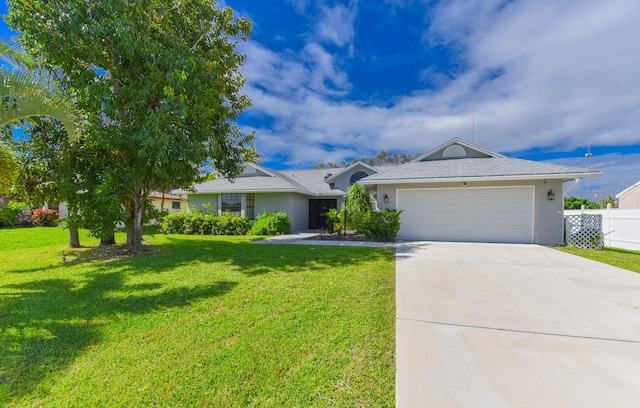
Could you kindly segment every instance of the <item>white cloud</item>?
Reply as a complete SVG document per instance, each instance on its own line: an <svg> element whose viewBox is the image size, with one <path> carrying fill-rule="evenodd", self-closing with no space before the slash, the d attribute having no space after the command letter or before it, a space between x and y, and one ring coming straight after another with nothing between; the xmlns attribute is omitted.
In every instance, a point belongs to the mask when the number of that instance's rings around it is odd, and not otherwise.
<svg viewBox="0 0 640 408"><path fill-rule="evenodd" d="M352 43L354 39L354 20L356 16L356 3L352 3L349 7L339 4L334 7L320 6L321 15L316 28L316 34L320 39L341 47Z"/></svg>
<svg viewBox="0 0 640 408"><path fill-rule="evenodd" d="M348 98L351 85L345 70L340 68L337 58L316 42L310 42L301 50L275 53L251 41L246 46L248 57L245 72L249 80L246 90L255 103L250 114L270 116L273 120L268 129L257 129L257 149L269 157L284 157L285 165L302 167L326 160L341 161L339 154L366 155L380 150L425 151L452 137L471 139L473 94L476 88L475 143L506 153L535 148L550 148L569 151L581 146L640 144L640 81L636 78L640 60L640 27L635 20L640 13L640 2L629 0L562 2L554 0L523 1L449 0L435 7L429 15L433 23L424 34L425 47L434 44L447 44L461 51L458 57L469 69L447 81L441 78L437 90L417 89L409 95L397 95L385 106L373 105L366 100L354 101ZM350 22L334 8L323 14L316 28L318 40L338 45L350 43L357 34L344 29L353 23L338 25L339 29L330 30L329 20ZM426 65L421 69L426 80L439 73ZM640 161L636 161L635 174L640 176Z"/></svg>

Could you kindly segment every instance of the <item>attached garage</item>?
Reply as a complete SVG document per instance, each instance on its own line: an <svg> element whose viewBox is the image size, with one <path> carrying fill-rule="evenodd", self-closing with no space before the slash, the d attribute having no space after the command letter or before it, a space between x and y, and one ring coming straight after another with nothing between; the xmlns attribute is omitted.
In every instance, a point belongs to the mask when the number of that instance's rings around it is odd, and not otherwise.
<svg viewBox="0 0 640 408"><path fill-rule="evenodd" d="M397 189L396 208L402 210L399 238L406 240L418 240L484 242L534 243L534 186L513 186L511 187L478 187L446 188Z"/></svg>

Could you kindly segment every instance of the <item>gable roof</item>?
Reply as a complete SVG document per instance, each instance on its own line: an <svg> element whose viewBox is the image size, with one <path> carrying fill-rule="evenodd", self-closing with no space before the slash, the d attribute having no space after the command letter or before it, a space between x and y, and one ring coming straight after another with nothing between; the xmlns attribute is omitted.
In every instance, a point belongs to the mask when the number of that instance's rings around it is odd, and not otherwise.
<svg viewBox="0 0 640 408"><path fill-rule="evenodd" d="M338 177L344 173L356 167L361 166L359 167L364 167L376 173L377 173L381 170L379 168L372 166L360 161L356 161L358 162L352 164L347 167L342 168L338 171L325 178L324 180L327 184L333 181Z"/></svg>
<svg viewBox="0 0 640 408"><path fill-rule="evenodd" d="M449 146L458 145L479 153L481 156L488 157L504 158L505 156L493 151L484 148L459 138L454 138L449 141L416 158L411 162L420 162L429 160L430 157L438 156L440 152L444 152Z"/></svg>
<svg viewBox="0 0 640 408"><path fill-rule="evenodd" d="M638 188L640 188L640 181L636 182L636 183L617 194L616 194L615 198L619 198L618 199L631 192L635 189Z"/></svg>
<svg viewBox="0 0 640 408"><path fill-rule="evenodd" d="M488 158L464 158L449 160L439 160L415 162L411 162L359 180L363 185L426 182L467 181L471 179L485 181L496 180L555 179L569 180L577 178L596 177L602 176L601 172L547 163L531 161L500 156Z"/></svg>

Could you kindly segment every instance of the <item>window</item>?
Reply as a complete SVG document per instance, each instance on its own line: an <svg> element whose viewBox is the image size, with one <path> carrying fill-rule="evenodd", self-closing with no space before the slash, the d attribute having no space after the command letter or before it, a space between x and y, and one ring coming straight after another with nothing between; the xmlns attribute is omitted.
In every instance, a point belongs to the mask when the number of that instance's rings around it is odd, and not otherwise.
<svg viewBox="0 0 640 408"><path fill-rule="evenodd" d="M181 203L178 201L172 201L172 209L178 209L178 211L181 207Z"/></svg>
<svg viewBox="0 0 640 408"><path fill-rule="evenodd" d="M362 171L360 171L353 174L350 179L350 185L354 184L354 183L363 178L368 176L368 174Z"/></svg>
<svg viewBox="0 0 640 408"><path fill-rule="evenodd" d="M221 194L221 212L229 212L236 215L241 215L241 194Z"/></svg>
<svg viewBox="0 0 640 408"><path fill-rule="evenodd" d="M246 205L245 214L248 219L253 220L254 218L254 194L252 193L247 193L246 196Z"/></svg>

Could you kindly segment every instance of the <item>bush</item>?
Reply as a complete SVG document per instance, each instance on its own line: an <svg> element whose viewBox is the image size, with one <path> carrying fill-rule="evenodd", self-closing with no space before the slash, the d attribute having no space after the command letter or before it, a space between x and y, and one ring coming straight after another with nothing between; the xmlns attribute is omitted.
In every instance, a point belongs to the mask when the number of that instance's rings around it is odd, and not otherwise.
<svg viewBox="0 0 640 408"><path fill-rule="evenodd" d="M17 216L26 208L25 204L20 202L9 201L9 203L4 207L0 209L0 227L12 226L15 225Z"/></svg>
<svg viewBox="0 0 640 408"><path fill-rule="evenodd" d="M48 209L35 209L32 214L32 218L34 225L39 226L45 226L45 227L58 225L59 215L57 211Z"/></svg>
<svg viewBox="0 0 640 408"><path fill-rule="evenodd" d="M287 214L283 212L272 213L266 212L258 216L251 230L251 235L279 235L291 233L291 223Z"/></svg>
<svg viewBox="0 0 640 408"><path fill-rule="evenodd" d="M360 218L356 226L356 231L376 240L389 241L394 241L396 238L400 228L400 224L399 220L400 212L396 211L387 210L383 211L370 212L369 216Z"/></svg>
<svg viewBox="0 0 640 408"><path fill-rule="evenodd" d="M160 232L167 234L227 235L246 235L250 228L250 222L246 217L225 213L219 216L213 213L205 213L195 208L188 212L182 212L165 215Z"/></svg>

